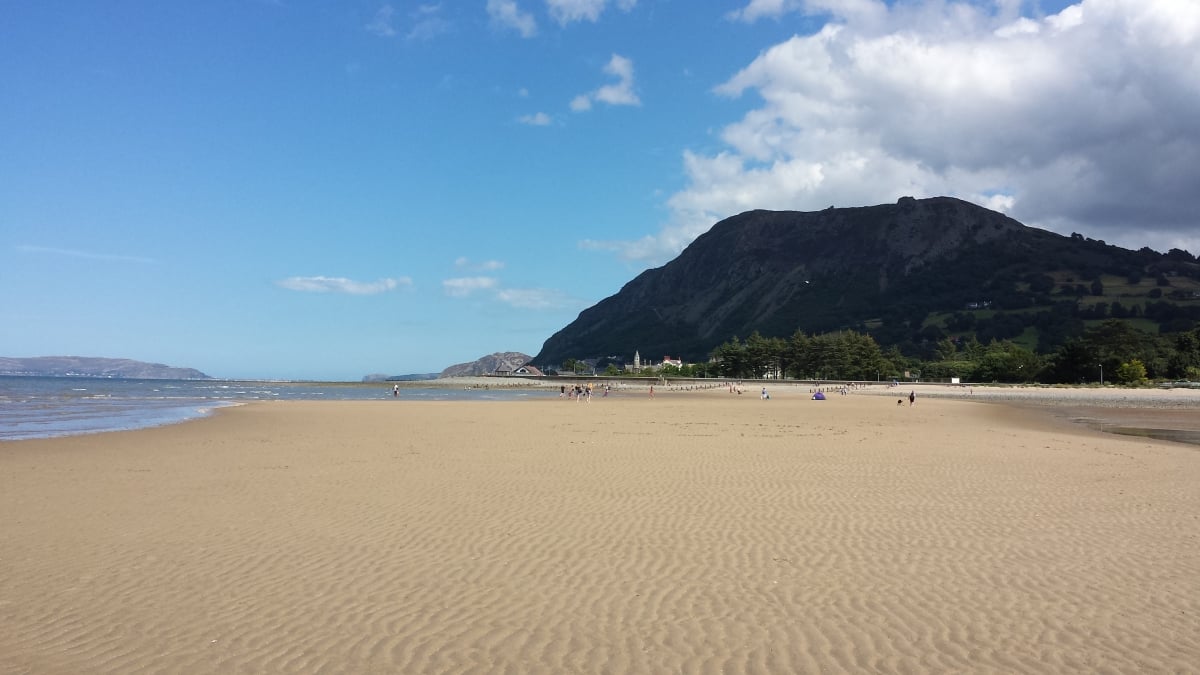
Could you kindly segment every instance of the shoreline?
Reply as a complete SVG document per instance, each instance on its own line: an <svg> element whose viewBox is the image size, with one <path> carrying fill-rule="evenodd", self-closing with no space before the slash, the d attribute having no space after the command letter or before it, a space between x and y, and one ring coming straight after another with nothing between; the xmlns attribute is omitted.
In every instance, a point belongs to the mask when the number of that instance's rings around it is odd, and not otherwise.
<svg viewBox="0 0 1200 675"><path fill-rule="evenodd" d="M1200 446L1200 390L1102 387L1053 387L1037 385L959 385L920 383L902 383L897 387L875 382L860 384L849 392L853 396L905 397L910 390L920 399L962 400L1013 406L1033 415L1044 415L1103 432ZM618 378L559 378L554 380L513 377L452 377L431 381L387 383L400 385L400 403L414 403L421 399L405 398L406 390L461 391L477 395L491 390L507 392L542 391L549 397L560 388L590 381L612 383L614 396L644 395L653 383L659 396L682 394L726 393L727 380L706 380L664 383ZM120 417L107 427L76 430L67 428L47 433L0 438L0 446L17 441L111 433L185 424L212 416L222 408L256 402L262 398L233 399L212 399L181 405L170 416L158 410L148 410L145 424ZM836 399L839 386L823 383L792 381L743 380L743 396L756 397L763 386L773 393L786 392L797 397L823 387ZM392 400L389 387L375 387L376 383L309 383L317 389L328 386L371 391L379 390L378 400ZM330 400L376 400L372 399L326 399ZM273 400L304 400L287 398Z"/></svg>

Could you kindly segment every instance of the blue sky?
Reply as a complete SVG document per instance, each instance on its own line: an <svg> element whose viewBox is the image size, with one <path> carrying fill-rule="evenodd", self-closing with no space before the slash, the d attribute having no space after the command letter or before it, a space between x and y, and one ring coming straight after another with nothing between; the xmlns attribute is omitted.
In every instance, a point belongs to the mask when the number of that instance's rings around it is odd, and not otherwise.
<svg viewBox="0 0 1200 675"><path fill-rule="evenodd" d="M219 377L353 380L369 373L431 372L496 351L538 352L544 339L647 268L662 265L719 219L753 208L813 210L948 194L1004 211L1030 225L1137 247L1200 249L1195 200L1200 184L1200 4L1190 0L995 1L989 2L838 0L466 0L458 2L235 0L204 2L0 2L0 356L76 355L122 357L193 367Z"/></svg>

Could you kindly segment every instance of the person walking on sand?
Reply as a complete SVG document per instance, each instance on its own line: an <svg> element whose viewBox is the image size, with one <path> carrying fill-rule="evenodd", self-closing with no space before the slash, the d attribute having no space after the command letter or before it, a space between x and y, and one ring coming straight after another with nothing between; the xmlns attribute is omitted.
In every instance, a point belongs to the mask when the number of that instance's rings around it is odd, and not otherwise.
<svg viewBox="0 0 1200 675"><path fill-rule="evenodd" d="M653 399L654 397L654 386L652 383L649 388L649 398Z"/></svg>
<svg viewBox="0 0 1200 675"><path fill-rule="evenodd" d="M910 391L909 397L908 398L910 407L914 405L915 401L915 391Z"/></svg>

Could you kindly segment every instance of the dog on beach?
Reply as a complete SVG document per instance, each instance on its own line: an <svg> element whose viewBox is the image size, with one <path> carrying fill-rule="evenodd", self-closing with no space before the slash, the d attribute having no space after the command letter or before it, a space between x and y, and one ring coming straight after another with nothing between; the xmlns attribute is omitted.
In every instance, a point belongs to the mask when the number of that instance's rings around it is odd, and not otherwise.
<svg viewBox="0 0 1200 675"><path fill-rule="evenodd" d="M903 406L903 399L898 399L897 402L897 406Z"/></svg>

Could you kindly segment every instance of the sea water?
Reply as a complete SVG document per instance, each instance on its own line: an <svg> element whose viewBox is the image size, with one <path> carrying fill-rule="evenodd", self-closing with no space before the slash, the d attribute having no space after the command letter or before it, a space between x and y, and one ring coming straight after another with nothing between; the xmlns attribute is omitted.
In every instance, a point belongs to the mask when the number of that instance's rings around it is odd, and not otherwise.
<svg viewBox="0 0 1200 675"><path fill-rule="evenodd" d="M174 423L209 415L216 408L253 401L272 400L377 400L381 399L420 400L514 400L557 395L557 390L424 387L402 384L398 398L393 396L393 383L342 383L203 380L121 379L82 377L30 377L0 376L0 441L137 429Z"/></svg>

